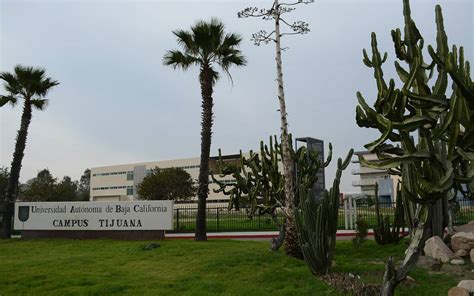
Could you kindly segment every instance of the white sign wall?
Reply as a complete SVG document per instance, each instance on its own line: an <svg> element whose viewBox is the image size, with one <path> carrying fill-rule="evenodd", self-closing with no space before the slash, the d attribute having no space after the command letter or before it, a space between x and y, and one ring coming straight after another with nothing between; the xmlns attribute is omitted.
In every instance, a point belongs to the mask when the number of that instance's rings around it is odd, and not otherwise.
<svg viewBox="0 0 474 296"><path fill-rule="evenodd" d="M140 201L126 202L19 202L15 203L15 208L14 229L17 230L169 230L173 229L173 201Z"/></svg>

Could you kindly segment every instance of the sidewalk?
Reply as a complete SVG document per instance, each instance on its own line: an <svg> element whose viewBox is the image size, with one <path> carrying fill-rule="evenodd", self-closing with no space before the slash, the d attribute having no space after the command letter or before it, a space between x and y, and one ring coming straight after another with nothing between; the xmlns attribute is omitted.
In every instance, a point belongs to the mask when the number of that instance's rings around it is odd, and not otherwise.
<svg viewBox="0 0 474 296"><path fill-rule="evenodd" d="M207 237L210 239L251 239L249 240L256 239L254 240L269 239L278 236L278 231L263 231L259 232L221 232L207 233ZM194 233L166 233L165 236L166 239L194 239ZM335 237L339 240L350 239L355 236L355 230L338 230ZM373 231L371 228L368 232L368 237L373 237Z"/></svg>

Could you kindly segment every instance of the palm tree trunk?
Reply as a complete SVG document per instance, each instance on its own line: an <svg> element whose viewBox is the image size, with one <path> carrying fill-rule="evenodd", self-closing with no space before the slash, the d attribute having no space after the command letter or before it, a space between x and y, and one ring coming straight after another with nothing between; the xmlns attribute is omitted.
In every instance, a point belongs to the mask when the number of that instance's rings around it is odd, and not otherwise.
<svg viewBox="0 0 474 296"><path fill-rule="evenodd" d="M198 210L196 220L195 240L200 241L207 240L206 227L206 200L208 196L209 188L208 190L209 176L209 162L212 130L213 118L212 108L213 106L213 100L212 96L213 90L212 71L209 65L203 65L201 69L200 78L202 101L201 146L201 151L200 168L198 180L199 181L198 194Z"/></svg>
<svg viewBox="0 0 474 296"><path fill-rule="evenodd" d="M297 232L296 226L294 222L295 196L294 185L294 162L291 151L291 145L289 137L287 117L283 81L283 77L281 51L280 19L278 0L275 0L274 4L275 12L275 34L276 56L277 79L278 89L277 89L280 108L280 112L282 143L282 158L285 183L285 207L284 211L287 217L286 229L285 248L286 254L293 257L302 258L302 253L298 243Z"/></svg>
<svg viewBox="0 0 474 296"><path fill-rule="evenodd" d="M28 129L32 116L32 108L30 98L25 98L24 107L19 131L18 131L13 159L11 166L10 178L9 179L6 191L6 206L0 238L10 238L12 231L12 225L14 210L14 203L17 198L17 194L20 172L26 144Z"/></svg>

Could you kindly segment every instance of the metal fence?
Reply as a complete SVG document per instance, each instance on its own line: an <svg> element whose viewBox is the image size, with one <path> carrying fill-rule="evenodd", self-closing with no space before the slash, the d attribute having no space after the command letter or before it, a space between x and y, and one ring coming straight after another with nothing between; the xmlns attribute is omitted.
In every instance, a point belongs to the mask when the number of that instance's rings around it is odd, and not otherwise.
<svg viewBox="0 0 474 296"><path fill-rule="evenodd" d="M273 222L270 214L256 215L252 217L249 216L249 209L241 207L238 211L234 209L229 211L225 206L212 206L207 208L206 215L207 231L211 232L234 231L276 231L277 227ZM175 209L174 218L174 228L173 232L193 232L195 228L197 209L196 205L188 207L182 207ZM353 214L356 219L361 218L367 221L370 228L377 226L377 218L374 203L357 202L357 206L354 210ZM459 207L456 209L454 223L458 225L466 223L474 219L474 201L459 201ZM379 212L387 216L392 224L395 212L395 203L390 202L380 203ZM343 205L339 209L338 222L337 229L345 229L345 217ZM284 222L284 217L282 213L278 213L277 217L280 222Z"/></svg>
<svg viewBox="0 0 474 296"><path fill-rule="evenodd" d="M259 215L249 216L249 208L241 208L238 210L233 209L229 211L227 207L221 206L219 207L208 207L206 211L206 223L207 231L211 232L232 231L253 231L276 230L277 228L272 220L272 216L267 213ZM174 216L174 232L193 232L195 229L196 221L197 207L191 206L193 207L182 207L175 209ZM277 213L277 218L279 222L284 222L284 217L282 213Z"/></svg>

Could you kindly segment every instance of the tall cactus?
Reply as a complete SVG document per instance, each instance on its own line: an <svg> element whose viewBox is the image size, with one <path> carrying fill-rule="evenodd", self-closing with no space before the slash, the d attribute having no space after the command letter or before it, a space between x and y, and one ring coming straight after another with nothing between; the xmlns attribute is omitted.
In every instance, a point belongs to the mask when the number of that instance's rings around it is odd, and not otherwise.
<svg viewBox="0 0 474 296"><path fill-rule="evenodd" d="M298 192L299 204L295 213L296 223L298 230L298 237L305 261L312 273L318 275L327 274L331 266L333 252L335 247L340 193L339 187L342 171L349 165L353 152L352 148L344 161L338 159L337 171L332 187L329 191L325 190L321 199L313 195L311 188L316 179L311 182L300 182Z"/></svg>
<svg viewBox="0 0 474 296"><path fill-rule="evenodd" d="M393 295L396 286L405 279L408 271L416 262L426 238L432 235L442 235L444 227L448 225L448 199L460 190L467 195L471 195L474 157L473 108L473 84L470 76L469 63L464 61L462 48L458 51L455 46L450 53L443 23L443 18L440 6L436 6L436 22L437 26L436 51L431 47L427 48L434 62L426 64L423 57L424 41L411 16L409 0L403 0L403 11L405 22L403 40L401 29L391 30L397 58L407 64L409 68L405 68L396 60L395 68L403 87L397 88L392 78L387 85L383 75L382 64L387 60L387 53L382 57L377 47L376 35L372 32L372 58L364 51L364 64L373 69L378 91L377 97L373 109L368 105L360 92L357 93L359 104L356 110L356 118L358 126L378 129L382 135L376 140L364 146L369 150L376 153L379 160L369 162L360 156L361 164L372 168L389 169L392 174L402 175L402 195L412 237L404 260L398 267L394 266L392 257L388 262L382 288L382 295ZM448 97L446 93L448 86L448 73L452 80L452 91ZM436 69L437 76L432 88L429 83L433 77Z"/></svg>
<svg viewBox="0 0 474 296"><path fill-rule="evenodd" d="M261 140L259 154L251 151L248 158L240 154L240 163L238 166L219 161L219 177L230 175L236 180L236 184L227 184L219 180L212 176L214 182L218 184L220 188L213 190L216 192L222 192L230 197L229 209L236 206L239 202L245 200L250 206L250 210L249 215L252 216L258 213L266 212L272 215L274 223L280 227L280 238L285 238L283 225L276 220L276 211L280 209L287 219L294 219L294 212L286 199L284 188L285 179L281 171L280 162L282 155L281 145L275 136L270 138L269 145L265 145ZM317 173L320 168L328 166L332 157L332 145L329 143L329 151L326 162L319 160L317 152L301 146L296 152L291 149L291 153L298 167L298 173L296 177L296 184L302 184L306 188L310 188L317 179ZM272 245L273 251L281 245L274 241ZM298 240L296 233L294 237ZM298 198L298 194L294 195Z"/></svg>
<svg viewBox="0 0 474 296"><path fill-rule="evenodd" d="M374 227L374 237L377 243L381 245L392 244L399 242L404 236L400 231L404 232L404 210L402 200L402 195L400 187L400 184L398 184L397 189L397 194L395 211L393 223L391 225L389 215L384 215L380 213L379 199L378 192L378 185L376 185L375 194L375 202L377 221L377 227Z"/></svg>

